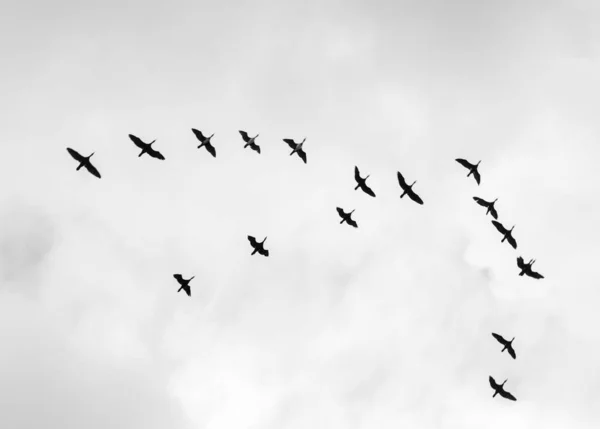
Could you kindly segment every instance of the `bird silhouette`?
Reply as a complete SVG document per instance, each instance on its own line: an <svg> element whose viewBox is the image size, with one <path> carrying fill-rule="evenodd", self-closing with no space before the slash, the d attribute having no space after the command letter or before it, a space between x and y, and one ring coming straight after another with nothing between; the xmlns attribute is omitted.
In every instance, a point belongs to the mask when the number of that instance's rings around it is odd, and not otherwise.
<svg viewBox="0 0 600 429"><path fill-rule="evenodd" d="M498 219L498 215L494 205L498 199L495 200L491 202L488 202L478 197L473 197L474 200L480 205L487 208L486 215L491 214L494 219Z"/></svg>
<svg viewBox="0 0 600 429"><path fill-rule="evenodd" d="M204 146L209 153L214 157L216 157L216 150L213 145L212 145L210 140L214 135L214 133L209 137L208 138L204 136L202 132L196 129L192 128L192 131L196 137L201 143L197 148L199 149L200 148Z"/></svg>
<svg viewBox="0 0 600 429"><path fill-rule="evenodd" d="M400 198L404 198L404 195L408 195L412 200L421 205L423 205L423 201L412 189L412 188L416 182L415 180L412 185L408 185L400 172L397 172L397 176L400 187L403 189L403 193L401 194Z"/></svg>
<svg viewBox="0 0 600 429"><path fill-rule="evenodd" d="M532 270L532 266L535 261L535 259L531 259L529 263L525 264L523 259L520 255L517 259L517 264L521 271L518 276L521 276L526 275L535 279L542 279L545 277L539 273Z"/></svg>
<svg viewBox="0 0 600 429"><path fill-rule="evenodd" d="M492 332L492 336L500 343L504 346L504 347L501 352L504 352L506 349L510 355L513 359L516 359L516 354L512 346L512 342L513 342L515 338L514 338L510 341L508 341L500 335Z"/></svg>
<svg viewBox="0 0 600 429"><path fill-rule="evenodd" d="M352 213L356 210L352 210L351 212L347 213L341 208L337 207L336 209L339 215L342 219L339 224L341 224L345 222L349 225L354 227L356 228L358 227L357 223L351 218Z"/></svg>
<svg viewBox="0 0 600 429"><path fill-rule="evenodd" d="M500 385L498 385L492 376L489 376L489 382L491 386L495 391L494 395L492 396L494 397L498 394L503 397L510 400L515 401L516 401L516 399L513 395L506 391L505 391L503 387L507 380L507 379Z"/></svg>
<svg viewBox="0 0 600 429"><path fill-rule="evenodd" d="M79 162L79 166L75 169L78 171L84 166L90 173L98 178L102 178L99 172L93 165L89 159L94 155L94 152L86 157L83 156L73 149L67 147L67 151L73 158Z"/></svg>
<svg viewBox="0 0 600 429"><path fill-rule="evenodd" d="M254 137L250 138L247 133L246 131L240 130L238 131L241 135L246 144L245 143L244 148L249 147L253 150L260 154L261 152L260 148L255 142L256 138L260 135L258 134Z"/></svg>
<svg viewBox="0 0 600 429"><path fill-rule="evenodd" d="M254 250L251 254L252 255L253 255L258 252L260 254L266 257L270 256L269 255L269 251L264 248L264 242L266 241L267 237L261 242L259 243L253 236L249 236L247 237L250 243Z"/></svg>
<svg viewBox="0 0 600 429"><path fill-rule="evenodd" d="M376 196L372 189L366 184L366 180L371 176L369 175L368 175L364 178L361 177L357 166L355 166L354 175L357 185L354 189L356 190L359 188L368 195L374 197Z"/></svg>
<svg viewBox="0 0 600 429"><path fill-rule="evenodd" d="M134 135L129 134L129 138L133 141L134 144L142 150L138 156L139 157L146 153L150 156L157 159L164 160L164 156L158 151L155 150L150 146L157 141L155 140L149 143L145 143L139 138Z"/></svg>
<svg viewBox="0 0 600 429"><path fill-rule="evenodd" d="M196 276L193 276L189 279L187 280L183 279L182 275L180 274L174 274L173 276L181 286L178 291L179 292L183 289L187 294L187 295L191 297L191 290L189 284L192 279Z"/></svg>
<svg viewBox="0 0 600 429"><path fill-rule="evenodd" d="M456 161L464 167L468 169L469 169L469 173L467 175L468 178L472 173L478 185L480 184L480 175L478 171L478 167L481 162L481 160L475 165L474 165L470 163L466 160L465 159L457 158Z"/></svg>
<svg viewBox="0 0 600 429"><path fill-rule="evenodd" d="M516 241L512 235L512 232L515 226L514 226L509 230L508 230L499 222L494 220L492 223L501 234L503 234L503 239L500 241L503 242L507 240L511 246L515 249L517 249L517 245Z"/></svg>
<svg viewBox="0 0 600 429"><path fill-rule="evenodd" d="M306 165L307 161L307 157L306 154L303 149L303 145L306 140L306 138L305 138L299 143L295 143L293 139L283 139L284 143L285 142L293 149L289 156L291 156L295 153L297 153L300 158L301 158Z"/></svg>

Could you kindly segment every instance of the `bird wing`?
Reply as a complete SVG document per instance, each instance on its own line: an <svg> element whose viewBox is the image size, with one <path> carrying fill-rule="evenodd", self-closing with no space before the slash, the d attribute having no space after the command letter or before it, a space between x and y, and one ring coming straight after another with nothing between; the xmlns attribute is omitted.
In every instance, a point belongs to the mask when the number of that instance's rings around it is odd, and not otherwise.
<svg viewBox="0 0 600 429"><path fill-rule="evenodd" d="M85 167L90 173L98 178L101 178L101 176L98 170L93 166L89 160L88 161L86 164L84 164Z"/></svg>
<svg viewBox="0 0 600 429"><path fill-rule="evenodd" d="M489 376L489 382L492 388L496 390L498 388L498 384L495 381L492 376Z"/></svg>
<svg viewBox="0 0 600 429"><path fill-rule="evenodd" d="M408 192L408 195L412 200L421 205L423 205L423 201L420 196L415 193L414 191L410 190L410 192Z"/></svg>
<svg viewBox="0 0 600 429"><path fill-rule="evenodd" d="M129 137L133 142L136 146L142 149L146 148L147 144L137 137L135 135L129 134Z"/></svg>
<svg viewBox="0 0 600 429"><path fill-rule="evenodd" d="M506 340L500 335L495 333L492 333L492 336L499 342L504 345L506 344Z"/></svg>
<svg viewBox="0 0 600 429"><path fill-rule="evenodd" d="M350 218L346 220L347 223L352 226L356 228L358 227L357 223L353 220Z"/></svg>
<svg viewBox="0 0 600 429"><path fill-rule="evenodd" d="M258 249L258 253L264 256L268 257L269 255L269 251L263 247L259 248Z"/></svg>
<svg viewBox="0 0 600 429"><path fill-rule="evenodd" d="M338 213L341 217L345 217L346 215L346 214L342 208L337 207L336 209Z"/></svg>
<svg viewBox="0 0 600 429"><path fill-rule="evenodd" d="M298 156L302 159L305 164L307 163L307 158L306 153L302 150L304 149L299 149L297 152Z"/></svg>
<svg viewBox="0 0 600 429"><path fill-rule="evenodd" d="M524 260L520 255L517 259L517 264L520 269L524 269L525 267Z"/></svg>
<svg viewBox="0 0 600 429"><path fill-rule="evenodd" d="M507 348L508 352L513 359L516 359L516 354L513 348L511 347L513 346L510 346Z"/></svg>
<svg viewBox="0 0 600 429"><path fill-rule="evenodd" d="M537 272L533 271L531 271L529 275L528 273L529 276L535 279L543 279L544 277L544 276Z"/></svg>
<svg viewBox="0 0 600 429"><path fill-rule="evenodd" d="M257 242L255 238L256 237L250 236L248 236L248 239L250 243L253 247L256 247L257 246Z"/></svg>
<svg viewBox="0 0 600 429"><path fill-rule="evenodd" d="M515 249L517 249L517 245L516 241L512 235L508 235L507 240L511 246Z"/></svg>
<svg viewBox="0 0 600 429"><path fill-rule="evenodd" d="M474 167L474 165L470 164L467 160L459 158L458 158L454 160L464 167L470 169Z"/></svg>
<svg viewBox="0 0 600 429"><path fill-rule="evenodd" d="M366 185L361 186L361 189L367 194L373 197L375 197L376 196L373 190L365 184Z"/></svg>
<svg viewBox="0 0 600 429"><path fill-rule="evenodd" d="M202 132L196 129L192 128L192 132L194 133L196 137L199 141L204 142L206 139Z"/></svg>
<svg viewBox="0 0 600 429"><path fill-rule="evenodd" d="M157 159L163 160L165 159L163 155L158 151L152 148L153 147L148 147L147 152L150 156Z"/></svg>
<svg viewBox="0 0 600 429"><path fill-rule="evenodd" d="M179 283L183 283L184 282L183 278L181 274L174 274L173 276Z"/></svg>
<svg viewBox="0 0 600 429"><path fill-rule="evenodd" d="M478 185L480 184L480 175L478 171L476 169L473 173L473 175Z"/></svg>
<svg viewBox="0 0 600 429"><path fill-rule="evenodd" d="M80 162L81 162L85 159L83 156L73 149L69 148L67 148L68 153L76 160Z"/></svg>
<svg viewBox="0 0 600 429"><path fill-rule="evenodd" d="M505 234L507 231L503 225L500 222L496 221L492 221L492 223L496 228L497 230L503 234Z"/></svg>
<svg viewBox="0 0 600 429"><path fill-rule="evenodd" d="M206 150L214 157L216 157L216 150L213 145L209 142L208 141L205 145Z"/></svg>
<svg viewBox="0 0 600 429"><path fill-rule="evenodd" d="M261 152L260 148L256 143L255 145L254 143L250 145L251 149L255 150L256 152L260 154Z"/></svg>
<svg viewBox="0 0 600 429"><path fill-rule="evenodd" d="M250 139L248 135L245 131L239 130L239 134L240 133L242 137L245 142L248 142Z"/></svg>
<svg viewBox="0 0 600 429"><path fill-rule="evenodd" d="M478 204L482 206L487 207L490 205L488 202L478 197L473 197L473 198Z"/></svg>
<svg viewBox="0 0 600 429"><path fill-rule="evenodd" d="M501 396L507 399L514 401L516 401L516 398L511 394L510 393L503 390L500 390L499 393Z"/></svg>
<svg viewBox="0 0 600 429"><path fill-rule="evenodd" d="M186 293L187 295L191 297L191 289L189 285L183 285L182 287Z"/></svg>
<svg viewBox="0 0 600 429"><path fill-rule="evenodd" d="M404 178L400 172L398 170L397 175L397 177L401 188L405 189L407 186L406 182Z"/></svg>
<svg viewBox="0 0 600 429"><path fill-rule="evenodd" d="M289 145L292 149L295 149L297 145L294 141L293 139L283 139L283 141Z"/></svg>
<svg viewBox="0 0 600 429"><path fill-rule="evenodd" d="M354 171L354 176L356 181L359 182L361 181L361 179L358 167L356 165Z"/></svg>
<svg viewBox="0 0 600 429"><path fill-rule="evenodd" d="M498 219L498 215L496 209L493 207L490 208L490 213L494 219Z"/></svg>

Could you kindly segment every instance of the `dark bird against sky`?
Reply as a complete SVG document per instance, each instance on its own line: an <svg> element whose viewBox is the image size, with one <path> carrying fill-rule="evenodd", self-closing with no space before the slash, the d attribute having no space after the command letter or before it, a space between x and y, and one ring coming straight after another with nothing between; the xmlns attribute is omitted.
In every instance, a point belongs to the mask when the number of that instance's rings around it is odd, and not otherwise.
<svg viewBox="0 0 600 429"><path fill-rule="evenodd" d="M90 154L88 157L84 157L73 149L67 148L68 153L76 160L79 162L79 166L75 169L78 171L84 166L90 173L98 178L101 178L99 171L94 167L90 160L94 153Z"/></svg>
<svg viewBox="0 0 600 429"><path fill-rule="evenodd" d="M467 175L468 178L472 173L478 185L480 184L480 175L478 171L478 167L481 162L481 160L475 165L474 165L470 163L466 160L465 159L457 158L456 161L464 167L468 169L469 169L469 173Z"/></svg>
<svg viewBox="0 0 600 429"><path fill-rule="evenodd" d="M306 138L305 138L299 143L295 143L293 139L283 139L284 143L285 142L293 149L289 156L291 156L295 153L297 153L299 157L303 160L305 164L307 163L307 159L306 154L303 149L303 145L306 140Z"/></svg>
<svg viewBox="0 0 600 429"><path fill-rule="evenodd" d="M361 178L359 170L357 166L355 166L354 175L355 179L358 184L357 185L354 189L356 190L359 188L368 195L374 197L376 196L372 189L366 184L366 180L371 176L369 175L368 174L365 178Z"/></svg>
<svg viewBox="0 0 600 429"><path fill-rule="evenodd" d="M214 133L209 137L205 137L202 132L192 127L192 131L196 137L201 143L197 148L199 149L200 148L204 146L209 153L214 157L216 157L216 150L212 144L211 145L211 140L214 135Z"/></svg>
<svg viewBox="0 0 600 429"><path fill-rule="evenodd" d="M139 138L134 135L129 134L129 138L133 141L134 144L142 150L138 156L139 157L146 153L150 156L157 159L164 160L164 156L158 151L155 150L150 146L157 141L155 140L149 143L145 143Z"/></svg>
<svg viewBox="0 0 600 429"><path fill-rule="evenodd" d="M491 214L494 219L498 219L498 215L494 205L498 199L495 200L491 202L488 202L478 197L473 197L474 200L480 205L487 208L486 215Z"/></svg>
<svg viewBox="0 0 600 429"><path fill-rule="evenodd" d="M191 297L191 289L189 285L190 281L196 276L193 276L189 279L187 280L183 279L182 275L180 274L174 274L173 276L181 286L178 291L179 292L183 289L187 294L187 295Z"/></svg>
<svg viewBox="0 0 600 429"><path fill-rule="evenodd" d="M517 259L517 264L521 271L519 274L519 276L527 275L528 276L535 279L541 279L545 277L539 273L532 270L532 266L534 262L535 264L535 259L531 259L529 263L524 263L524 260L520 255Z"/></svg>
<svg viewBox="0 0 600 429"><path fill-rule="evenodd" d="M347 214L342 208L338 207L336 209L339 215L342 219L339 224L341 224L345 222L349 225L354 227L356 228L358 227L357 223L351 218L352 213L356 210L353 210Z"/></svg>
<svg viewBox="0 0 600 429"><path fill-rule="evenodd" d="M494 397L498 394L503 397L510 400L515 401L516 401L516 399L513 395L506 391L505 391L503 387L507 380L507 379L500 385L498 385L491 375L490 377L489 375L489 382L491 386L495 391L495 392L493 396Z"/></svg>
<svg viewBox="0 0 600 429"><path fill-rule="evenodd" d="M249 147L253 150L260 154L261 151L259 146L255 143L256 138L260 135L258 134L254 137L250 138L247 133L246 131L240 130L238 131L241 135L246 144L245 143L244 148Z"/></svg>
<svg viewBox="0 0 600 429"><path fill-rule="evenodd" d="M516 359L516 354L512 346L512 342L513 342L515 338L514 338L510 341L508 341L501 336L501 335L494 333L492 333L492 335L497 341L501 343L504 347L501 352L504 352L506 349L510 355L513 359Z"/></svg>
<svg viewBox="0 0 600 429"><path fill-rule="evenodd" d="M266 257L270 256L269 255L269 251L264 248L264 242L266 241L267 237L265 237L263 241L259 243L253 236L249 236L247 237L250 243L254 250L251 254L252 255L253 255L258 252L260 254Z"/></svg>
<svg viewBox="0 0 600 429"><path fill-rule="evenodd" d="M501 242L504 242L506 239L515 250L517 248L517 244L515 239L513 238L512 233L513 230L515 226L514 226L509 230L508 230L499 222L494 220L492 223L501 234L503 234L503 238L502 238Z"/></svg>
<svg viewBox="0 0 600 429"><path fill-rule="evenodd" d="M412 200L421 205L423 205L423 201L420 196L415 193L412 188L416 182L415 180L411 185L408 185L401 173L398 170L397 175L398 181L400 186L403 190L403 192L400 196L402 199L404 195L408 195Z"/></svg>

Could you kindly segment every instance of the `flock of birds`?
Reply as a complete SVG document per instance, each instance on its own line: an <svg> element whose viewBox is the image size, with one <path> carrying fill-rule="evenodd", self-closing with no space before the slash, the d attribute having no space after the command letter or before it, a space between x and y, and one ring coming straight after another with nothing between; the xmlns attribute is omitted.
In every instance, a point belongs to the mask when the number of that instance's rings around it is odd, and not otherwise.
<svg viewBox="0 0 600 429"><path fill-rule="evenodd" d="M514 226L509 230L505 228L498 220L498 214L495 208L496 200L489 202L479 197L472 197L476 203L486 208L486 215L490 214L495 219L491 222L503 237L501 242L507 241L513 248L517 250L517 244L512 234ZM130 140L141 150L138 157L146 154L154 159L165 160L164 156L157 150L152 147L156 140L146 143L136 136L129 133ZM67 148L68 152L79 164L76 170L83 168L96 177L101 178L99 171L90 161L95 152L85 157L72 148ZM420 206L424 204L422 198L412 189L416 181L409 185L401 173L397 171L397 178L402 192L400 199L406 195ZM216 157L216 150L211 141L215 133L207 137L199 130L192 128L193 133L200 143L198 149L204 147L211 156ZM520 255L517 259L517 265L520 270L519 276L526 275L535 279L543 279L542 275L532 270L534 259L526 263ZM368 186L366 182L370 175L363 178L357 166L354 167L354 177L357 184L355 190L361 189L364 193L372 197L376 196L375 192ZM290 156L296 154L306 165L307 157L303 148L306 138L297 144L293 139L282 139L292 150ZM478 168L480 161L476 164L472 164L465 159L457 158L457 162L469 171L466 177L473 176L478 186L480 184L481 178ZM247 236L248 240L253 250L250 255L259 254L268 258L269 252L264 246L267 236L260 243L254 236ZM499 395L509 400L516 401L515 397L504 389L505 380L502 384L498 384L493 377L489 376L489 384L495 392L493 396ZM261 150L256 141L259 134L251 138L246 131L238 130L244 142L244 148L248 147L260 154ZM499 334L492 333L493 337L504 346L502 353L506 350L512 358L516 360L516 354L512 345L513 339L508 341ZM180 286L177 292L183 291L191 298L190 282L195 276L185 280L181 274L172 275ZM352 218L353 211L347 212L337 206L337 211L341 219L340 224L345 223L357 229L358 225Z"/></svg>

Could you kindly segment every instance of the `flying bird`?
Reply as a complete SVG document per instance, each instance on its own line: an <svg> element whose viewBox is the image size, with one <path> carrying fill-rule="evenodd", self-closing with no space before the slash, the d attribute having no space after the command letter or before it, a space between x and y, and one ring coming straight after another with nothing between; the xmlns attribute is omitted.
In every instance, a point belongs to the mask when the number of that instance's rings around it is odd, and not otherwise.
<svg viewBox="0 0 600 429"><path fill-rule="evenodd" d="M480 205L487 208L486 215L491 214L494 219L498 219L498 215L496 210L495 209L494 205L498 199L495 200L491 202L488 202L478 197L473 197L474 200Z"/></svg>
<svg viewBox="0 0 600 429"><path fill-rule="evenodd" d="M255 142L256 138L260 135L258 134L254 137L250 138L247 133L246 131L240 130L238 131L241 135L246 144L245 143L244 148L249 147L253 150L260 154L261 152L260 148Z"/></svg>
<svg viewBox="0 0 600 429"><path fill-rule="evenodd" d="M521 271L518 276L521 276L526 275L535 279L541 279L545 277L539 273L532 270L532 266L535 261L535 259L530 260L530 262L526 264L525 265L524 260L520 255L517 259L517 264Z"/></svg>
<svg viewBox="0 0 600 429"><path fill-rule="evenodd" d="M472 173L478 185L480 184L480 175L478 171L478 167L481 162L481 160L475 165L474 165L470 163L466 160L465 159L457 158L456 161L464 167L468 169L469 169L469 173L467 175L468 178Z"/></svg>
<svg viewBox="0 0 600 429"><path fill-rule="evenodd" d="M90 173L98 178L101 178L99 171L94 167L90 160L90 159L94 154L94 152L86 157L83 156L73 149L67 147L67 151L73 158L79 162L79 166L75 169L78 171L84 166Z"/></svg>
<svg viewBox="0 0 600 429"><path fill-rule="evenodd" d="M397 172L397 176L399 183L400 187L403 189L403 193L401 194L400 198L404 198L404 195L408 195L412 200L421 205L423 205L423 201L412 189L412 188L416 182L415 180L411 185L408 185L400 172Z"/></svg>
<svg viewBox="0 0 600 429"><path fill-rule="evenodd" d="M500 222L493 220L495 221L492 221L493 224L500 233L503 234L503 239L500 241L503 242L507 240L511 246L515 249L517 249L517 245L516 240L512 237L512 232L515 226L514 226L509 230L507 230Z"/></svg>
<svg viewBox="0 0 600 429"><path fill-rule="evenodd" d="M302 142L298 143L295 143L293 139L283 139L284 143L285 142L293 149L289 156L291 156L295 153L297 153L299 157L303 160L305 164L307 163L307 159L306 154L302 148L306 138L304 138Z"/></svg>
<svg viewBox="0 0 600 429"><path fill-rule="evenodd" d="M214 157L216 157L216 151L214 147L211 143L210 141L211 139L214 135L214 133L209 137L208 138L203 135L202 132L196 129L192 128L192 132L194 133L196 137L201 143L197 148L199 149L200 148L204 146L209 153Z"/></svg>
<svg viewBox="0 0 600 429"><path fill-rule="evenodd" d="M149 143L145 143L139 138L134 135L129 134L129 138L133 141L134 144L142 150L138 156L139 157L146 153L150 156L157 159L164 160L164 156L158 151L154 150L151 146L156 140Z"/></svg>
<svg viewBox="0 0 600 429"><path fill-rule="evenodd" d="M368 175L364 178L361 177L357 166L355 166L354 175L355 179L358 184L357 185L354 189L356 190L360 187L362 191L371 196L374 197L376 196L372 189L366 184L366 180L371 176L369 175Z"/></svg>
<svg viewBox="0 0 600 429"><path fill-rule="evenodd" d="M494 395L492 396L494 397L498 394L503 397L510 400L515 401L516 401L516 399L513 395L506 391L505 391L503 387L507 380L506 380L500 385L498 385L491 375L490 377L489 375L489 382L491 386L495 391Z"/></svg>
<svg viewBox="0 0 600 429"><path fill-rule="evenodd" d="M500 335L492 332L492 336L500 343L504 346L504 347L501 352L508 350L508 352L513 359L516 359L516 355L514 350L512 346L512 342L513 342L515 338L514 338L510 341L508 341Z"/></svg>
<svg viewBox="0 0 600 429"><path fill-rule="evenodd" d="M253 236L249 236L247 237L250 243L254 250L251 254L252 255L253 255L258 252L260 254L266 257L270 256L269 255L269 251L264 248L264 242L266 241L267 237L261 242L259 243Z"/></svg>
<svg viewBox="0 0 600 429"><path fill-rule="evenodd" d="M183 279L182 275L180 274L174 274L173 276L181 286L178 291L179 292L183 289L187 294L187 295L191 297L191 290L189 285L190 281L196 276L193 276L189 279L187 280Z"/></svg>
<svg viewBox="0 0 600 429"><path fill-rule="evenodd" d="M343 209L338 207L336 209L339 215L342 219L339 224L341 224L345 222L349 225L354 227L356 228L358 227L357 223L351 218L352 213L356 210L352 210L350 213L345 213Z"/></svg>

